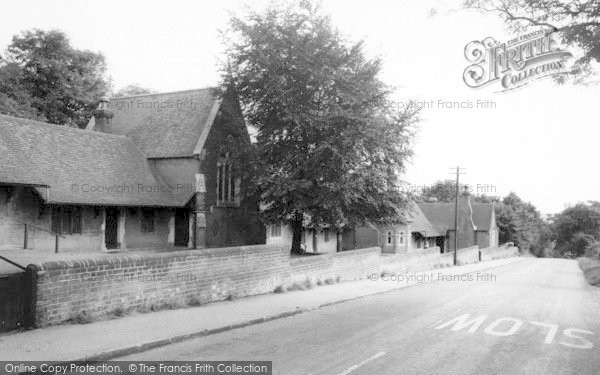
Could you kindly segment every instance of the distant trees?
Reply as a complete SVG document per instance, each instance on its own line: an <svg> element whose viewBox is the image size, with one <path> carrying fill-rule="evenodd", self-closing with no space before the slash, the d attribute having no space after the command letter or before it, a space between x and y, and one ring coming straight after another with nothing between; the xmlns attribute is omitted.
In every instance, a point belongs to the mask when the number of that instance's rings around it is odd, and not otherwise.
<svg viewBox="0 0 600 375"><path fill-rule="evenodd" d="M553 222L552 227L556 244L556 255L563 255L566 253L572 252L579 256L583 255L587 252L595 253L599 245L600 237L600 202L592 201L579 203L572 207L569 207L553 217Z"/></svg>
<svg viewBox="0 0 600 375"><path fill-rule="evenodd" d="M151 89L145 88L137 84L131 84L117 91L113 94L113 97L119 97L139 95L156 93L156 91Z"/></svg>
<svg viewBox="0 0 600 375"><path fill-rule="evenodd" d="M496 207L496 217L498 225L500 229L500 242L514 242L522 251L527 251L536 256L547 256L551 245L552 235L549 224L541 215L535 206L529 202L524 202L516 193L511 192L499 202Z"/></svg>
<svg viewBox="0 0 600 375"><path fill-rule="evenodd" d="M412 192L415 200L425 202L433 202L437 201L442 202L454 202L456 195L456 182L453 180L445 180L443 181L438 181L430 186L424 187L418 191ZM458 189L459 189L459 196L470 195L469 186L460 184Z"/></svg>
<svg viewBox="0 0 600 375"><path fill-rule="evenodd" d="M552 234L548 222L542 218L541 214L531 203L523 201L516 193L512 192L503 198L483 195L473 195L468 185L463 185L458 188L460 196L470 196L472 202L485 203L493 203L495 208L496 220L499 230L499 243L513 242L523 250L538 256L546 256L547 251L551 246ZM455 202L456 186L455 181L447 180L437 182L430 187L423 190L415 196L415 200L426 202L432 201L443 202Z"/></svg>
<svg viewBox="0 0 600 375"><path fill-rule="evenodd" d="M0 56L0 113L47 121L53 123L80 127L85 125L97 103L98 99L109 92L110 83L105 74L106 68L104 56L100 53L76 49L71 46L67 37L63 32L55 30L50 31L32 30L14 36L4 55Z"/></svg>
<svg viewBox="0 0 600 375"><path fill-rule="evenodd" d="M397 221L408 201L400 189L400 176L411 153L410 143L413 125L417 120L417 113L413 110L394 112L385 104L391 91L379 78L382 61L365 57L362 42L351 43L343 39L328 17L307 0L285 7L272 5L263 13L250 12L248 17L231 17L226 64L223 69L223 83L239 94L247 120L257 131L255 170L258 176L255 188L265 206L261 216L266 223L288 222L293 228L292 252L301 252L301 232L306 227L316 229L330 224L335 232L364 221L381 222Z"/></svg>

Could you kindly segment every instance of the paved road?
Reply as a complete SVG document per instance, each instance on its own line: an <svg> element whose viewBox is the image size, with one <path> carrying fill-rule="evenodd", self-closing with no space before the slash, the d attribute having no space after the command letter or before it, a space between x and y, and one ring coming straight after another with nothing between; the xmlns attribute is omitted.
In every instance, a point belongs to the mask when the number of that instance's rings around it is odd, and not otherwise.
<svg viewBox="0 0 600 375"><path fill-rule="evenodd" d="M274 374L527 374L600 374L600 291L586 284L575 260L531 259L492 269L470 281L443 281L419 285L333 306L309 313L180 343L118 359L130 360L273 360Z"/></svg>

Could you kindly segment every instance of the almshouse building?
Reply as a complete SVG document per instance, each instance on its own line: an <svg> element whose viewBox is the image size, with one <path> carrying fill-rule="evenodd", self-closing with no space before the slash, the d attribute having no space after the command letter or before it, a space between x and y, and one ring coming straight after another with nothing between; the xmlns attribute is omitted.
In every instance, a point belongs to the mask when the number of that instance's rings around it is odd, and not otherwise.
<svg viewBox="0 0 600 375"><path fill-rule="evenodd" d="M0 247L26 247L46 250L55 249L58 240L60 251L100 251L173 247L196 248L264 243L264 229L258 220L258 204L246 197L231 153L250 141L236 98L228 93L218 96L212 88L171 93L115 98L101 103L85 130L0 115Z"/></svg>

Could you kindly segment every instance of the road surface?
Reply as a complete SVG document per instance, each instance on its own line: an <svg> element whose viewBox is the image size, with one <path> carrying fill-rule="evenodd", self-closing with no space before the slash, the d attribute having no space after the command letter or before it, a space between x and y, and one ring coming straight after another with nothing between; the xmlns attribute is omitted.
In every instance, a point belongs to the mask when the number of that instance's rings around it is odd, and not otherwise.
<svg viewBox="0 0 600 375"><path fill-rule="evenodd" d="M473 274L472 279L437 281L364 298L288 318L188 341L117 359L126 360L271 360L275 374L488 374L600 374L600 289L587 286L575 260L527 258L519 262L485 271L481 275Z"/></svg>

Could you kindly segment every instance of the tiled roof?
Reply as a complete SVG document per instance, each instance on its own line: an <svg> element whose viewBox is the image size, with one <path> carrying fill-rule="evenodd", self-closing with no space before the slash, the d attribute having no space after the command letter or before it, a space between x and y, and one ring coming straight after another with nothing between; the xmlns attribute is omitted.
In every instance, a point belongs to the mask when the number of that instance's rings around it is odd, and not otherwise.
<svg viewBox="0 0 600 375"><path fill-rule="evenodd" d="M44 184L40 177L33 173L34 169L28 157L21 154L21 149L17 143L11 139L12 135L5 136L0 136L0 183L7 184L11 184L36 186L43 186Z"/></svg>
<svg viewBox="0 0 600 375"><path fill-rule="evenodd" d="M418 205L421 210L430 222L436 229L439 233L446 233L448 229L454 228L454 203L419 203Z"/></svg>
<svg viewBox="0 0 600 375"><path fill-rule="evenodd" d="M441 232L435 227L430 222L416 203L411 203L411 210L409 214L409 220L411 221L410 228L412 232L417 232L421 233L424 237L430 237L445 236L446 231Z"/></svg>
<svg viewBox="0 0 600 375"><path fill-rule="evenodd" d="M163 158L193 156L195 148L203 133L204 129L212 123L220 102L212 88L167 93L162 93L113 98L108 102L108 108L114 115L105 131L114 134L127 136L149 158ZM88 125L88 129L92 127L93 121Z"/></svg>
<svg viewBox="0 0 600 375"><path fill-rule="evenodd" d="M482 230L489 231L490 229L494 208L493 204L489 203L471 203L473 211L473 220L478 230Z"/></svg>
<svg viewBox="0 0 600 375"><path fill-rule="evenodd" d="M50 188L36 188L43 199L50 203L101 205L153 206L181 206L186 202L176 201L167 187L159 182L152 173L144 156L127 137L88 131L7 116L0 114L0 147L11 150L10 154L1 154L0 182L25 181L49 186Z"/></svg>
<svg viewBox="0 0 600 375"><path fill-rule="evenodd" d="M455 203L419 203L418 206L427 218L440 233L446 233L448 229L454 229L454 217ZM493 209L493 204L489 203L470 203L473 211L472 219L478 230L489 231L491 224L491 220Z"/></svg>

